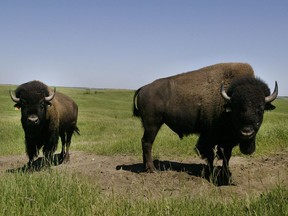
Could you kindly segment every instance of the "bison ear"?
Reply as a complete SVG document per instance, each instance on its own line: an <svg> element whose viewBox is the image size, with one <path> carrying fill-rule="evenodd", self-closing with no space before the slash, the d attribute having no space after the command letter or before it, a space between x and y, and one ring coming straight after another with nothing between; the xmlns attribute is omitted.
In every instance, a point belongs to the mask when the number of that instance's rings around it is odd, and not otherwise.
<svg viewBox="0 0 288 216"><path fill-rule="evenodd" d="M46 106L48 107L52 106L52 103L49 101L45 101Z"/></svg>
<svg viewBox="0 0 288 216"><path fill-rule="evenodd" d="M40 100L39 103L42 107L46 106L44 107L49 107L53 104L49 101L46 101L45 98L44 98Z"/></svg>
<svg viewBox="0 0 288 216"><path fill-rule="evenodd" d="M224 105L224 108L226 113L232 112L231 104L229 103L228 103Z"/></svg>
<svg viewBox="0 0 288 216"><path fill-rule="evenodd" d="M17 104L14 105L15 110L17 110L21 109L21 105L17 103Z"/></svg>
<svg viewBox="0 0 288 216"><path fill-rule="evenodd" d="M265 110L269 110L270 111L275 109L276 107L270 103L266 103L265 106Z"/></svg>

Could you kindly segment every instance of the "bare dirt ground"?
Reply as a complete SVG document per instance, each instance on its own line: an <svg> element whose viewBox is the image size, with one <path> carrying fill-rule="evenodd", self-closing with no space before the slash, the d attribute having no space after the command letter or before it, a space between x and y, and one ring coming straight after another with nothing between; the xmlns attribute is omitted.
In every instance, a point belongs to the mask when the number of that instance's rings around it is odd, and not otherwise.
<svg viewBox="0 0 288 216"><path fill-rule="evenodd" d="M205 161L197 157L193 157L185 159L169 158L162 158L154 163L161 170L157 173L149 173L143 172L141 159L129 156L102 156L76 151L72 151L70 157L70 161L64 164L53 166L52 169L75 173L79 178L84 178L93 184L99 186L104 194L125 194L132 197L144 199L164 197L175 197L179 196L200 197L203 195L216 195L226 199L234 197L248 197L260 194L280 185L288 186L288 149L283 151L269 156L259 157L232 157L230 161L230 168L232 175L234 185L218 186L209 182L205 176L204 172L206 165ZM20 171L28 160L25 154L17 156L0 157L0 176L9 171ZM221 160L216 164L221 166Z"/></svg>

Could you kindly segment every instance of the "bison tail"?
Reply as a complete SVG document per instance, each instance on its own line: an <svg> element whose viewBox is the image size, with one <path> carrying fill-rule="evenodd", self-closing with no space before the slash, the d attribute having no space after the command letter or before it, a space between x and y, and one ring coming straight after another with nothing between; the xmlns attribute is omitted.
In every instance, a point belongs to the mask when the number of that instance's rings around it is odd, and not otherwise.
<svg viewBox="0 0 288 216"><path fill-rule="evenodd" d="M133 116L139 117L140 115L139 109L138 108L136 104L136 99L138 94L141 89L140 87L135 93L134 95L133 102Z"/></svg>
<svg viewBox="0 0 288 216"><path fill-rule="evenodd" d="M76 126L75 125L74 132L75 132L79 135L80 135L80 131L78 127Z"/></svg>

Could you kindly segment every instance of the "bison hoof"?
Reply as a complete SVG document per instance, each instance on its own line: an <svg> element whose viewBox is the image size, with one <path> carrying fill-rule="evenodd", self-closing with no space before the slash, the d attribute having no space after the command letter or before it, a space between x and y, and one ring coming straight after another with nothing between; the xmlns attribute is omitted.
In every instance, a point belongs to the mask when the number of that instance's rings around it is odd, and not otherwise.
<svg viewBox="0 0 288 216"><path fill-rule="evenodd" d="M154 169L150 170L152 169L147 169L146 172L149 173L158 173L158 170Z"/></svg>
<svg viewBox="0 0 288 216"><path fill-rule="evenodd" d="M146 172L149 173L156 173L159 171L154 167L146 167Z"/></svg>
<svg viewBox="0 0 288 216"><path fill-rule="evenodd" d="M209 178L212 183L217 186L231 185L235 185L232 180L232 176L231 172L226 170L222 168L220 169L214 168L213 172L211 173Z"/></svg>
<svg viewBox="0 0 288 216"><path fill-rule="evenodd" d="M24 164L23 171L28 172L34 172L36 170L34 164L33 166L33 162L28 162L25 166Z"/></svg>
<svg viewBox="0 0 288 216"><path fill-rule="evenodd" d="M70 160L70 155L68 154L69 155L66 154L63 160L63 163L68 163Z"/></svg>

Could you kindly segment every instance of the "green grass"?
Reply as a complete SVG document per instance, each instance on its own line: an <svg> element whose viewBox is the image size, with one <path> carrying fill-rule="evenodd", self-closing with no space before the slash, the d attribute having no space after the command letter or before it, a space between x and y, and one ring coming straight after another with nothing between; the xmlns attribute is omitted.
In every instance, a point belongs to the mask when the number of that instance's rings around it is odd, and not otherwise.
<svg viewBox="0 0 288 216"><path fill-rule="evenodd" d="M71 148L75 150L79 150L104 155L111 155L120 154L141 156L141 138L143 134L143 129L141 125L140 119L132 116L132 104L134 91L126 90L91 90L68 88L57 88L57 90L71 96L77 103L79 107L79 115L78 126L81 132L81 136L73 136ZM257 136L257 142L255 156L278 151L288 147L288 126L288 108L288 99L279 99L274 102L277 108L273 111L264 113L264 121ZM9 88L14 89L14 86L0 86L0 98L1 102L0 107L0 125L0 135L1 139L0 146L1 150L0 155L20 154L25 152L24 143L24 136L20 121L21 110L15 111L11 100L8 93ZM196 135L186 137L182 140L164 124L156 137L153 148L154 155L159 155L172 156L176 154L183 157L192 156L196 156L194 149L197 139ZM237 147L233 151L233 155L242 155Z"/></svg>
<svg viewBox="0 0 288 216"><path fill-rule="evenodd" d="M112 194L104 197L98 185L90 185L85 180L81 180L69 173L50 170L32 174L25 173L7 174L0 179L0 191L1 195L0 202L0 215L79 215L136 215L140 216L145 215L244 215L288 215L288 189L278 187L271 191L261 195L259 198L253 197L248 197L245 199L239 199L235 198L230 202L220 201L219 196L212 197L196 197L184 196L179 198L163 197L156 199L135 199L128 196Z"/></svg>
<svg viewBox="0 0 288 216"><path fill-rule="evenodd" d="M135 200L127 195L120 196L115 194L103 195L98 185L92 185L87 181L65 172L60 173L52 170L47 170L36 173L16 173L12 174L4 173L0 178L0 215L109 215L235 215L288 215L288 188L281 185L273 190L265 193L259 197L237 198L230 202L222 202L217 195L210 197L183 197L179 198L161 197L155 200L139 199ZM73 137L71 149L102 155L132 155L141 157L142 153L141 146L141 139L143 132L140 120L132 116L132 102L134 92L129 90L91 90L68 88L57 88L57 90L71 96L79 106L79 116L78 125L81 135ZM278 99L273 103L278 107L274 111L266 113L261 129L257 137L257 148L254 157L271 154L282 150L288 147L288 108L288 99ZM0 156L25 154L24 135L20 122L21 111L15 111L8 93L8 89L15 89L15 86L1 86L0 87ZM153 151L154 157L169 156L173 159L174 154L178 157L197 156L193 149L197 140L196 135L186 137L182 140L166 126L163 126L155 140ZM232 155L241 155L237 147Z"/></svg>

